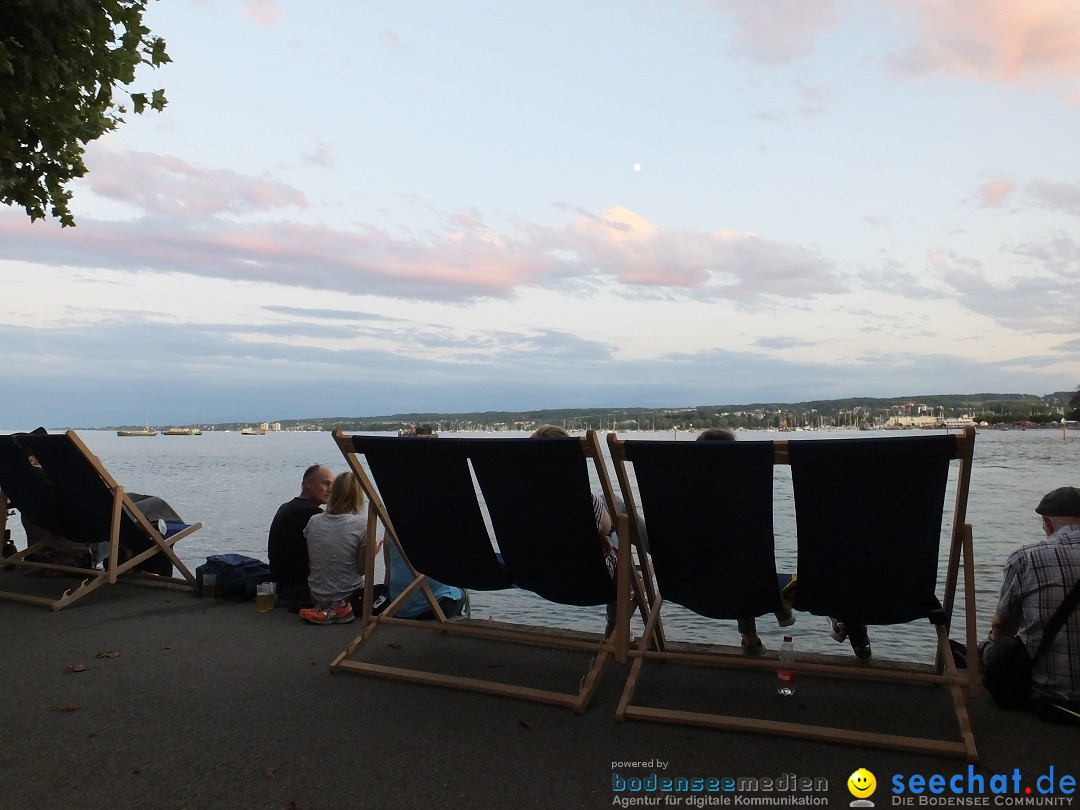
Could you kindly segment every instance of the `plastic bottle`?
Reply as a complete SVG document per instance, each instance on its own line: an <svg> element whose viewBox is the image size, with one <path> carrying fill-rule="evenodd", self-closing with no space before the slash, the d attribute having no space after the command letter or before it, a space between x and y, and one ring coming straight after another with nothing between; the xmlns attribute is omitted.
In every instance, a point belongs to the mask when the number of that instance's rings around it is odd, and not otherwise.
<svg viewBox="0 0 1080 810"><path fill-rule="evenodd" d="M785 636L778 655L781 666L777 671L777 693L783 696L789 696L794 695L796 687L796 673L793 669L787 668L783 665L795 662L795 651L792 636Z"/></svg>

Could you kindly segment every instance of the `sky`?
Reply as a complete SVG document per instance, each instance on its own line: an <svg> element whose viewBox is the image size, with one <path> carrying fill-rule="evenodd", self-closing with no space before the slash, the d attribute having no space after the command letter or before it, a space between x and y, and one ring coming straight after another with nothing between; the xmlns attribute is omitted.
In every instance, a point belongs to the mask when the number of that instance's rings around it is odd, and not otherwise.
<svg viewBox="0 0 1080 810"><path fill-rule="evenodd" d="M622 406L654 407L974 392L1047 393L1076 389L1080 376L1080 5L1073 0L498 0L173 0L150 3L144 22L166 41L172 64L139 73L135 89L165 88L167 109L134 117L86 149L87 176L72 184L76 229L29 219L21 209L0 206L0 342L5 345L0 427L203 423L402 413Z"/></svg>

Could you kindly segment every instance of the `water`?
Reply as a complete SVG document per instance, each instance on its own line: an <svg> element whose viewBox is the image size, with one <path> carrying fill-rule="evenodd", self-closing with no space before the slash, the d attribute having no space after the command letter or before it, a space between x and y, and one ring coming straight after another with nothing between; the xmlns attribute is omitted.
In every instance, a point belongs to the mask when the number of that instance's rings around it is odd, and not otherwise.
<svg viewBox="0 0 1080 810"><path fill-rule="evenodd" d="M200 436L138 438L118 437L113 432L85 431L79 434L125 490L163 496L187 521L201 521L205 527L176 546L177 553L192 570L212 554L231 551L266 560L266 535L278 505L299 493L302 473L312 463L325 463L337 472L346 467L328 432L272 432L262 436L243 436L238 432L205 432ZM1001 583L1004 560L1016 546L1042 539L1041 524L1033 509L1044 493L1061 485L1078 485L1076 451L1080 437L1077 431L1040 430L1032 431L983 431L977 435L968 513L974 531L977 622L980 637L987 632ZM603 629L604 609L565 609L522 591L473 593L472 616L596 631ZM664 606L665 629L670 639L738 645L735 621L711 621L671 604ZM869 628L875 655L923 661L934 640L929 625ZM775 519L777 568L794 571L796 556L794 509L788 467L775 467ZM798 621L790 630L800 651L834 652L841 648L826 634L824 618L798 614ZM758 619L759 633L768 648L777 650L784 633L769 616ZM790 433L740 433L742 439L793 438ZM852 435L841 433L800 433L796 440ZM634 433L633 438L671 439L672 433ZM25 544L17 518L10 524L20 549ZM953 635L959 637L964 605L959 604ZM944 576L947 544L943 543L939 576ZM679 434L678 439L693 440L693 434ZM946 511L946 527L951 521L951 508ZM499 436L527 435L510 431Z"/></svg>

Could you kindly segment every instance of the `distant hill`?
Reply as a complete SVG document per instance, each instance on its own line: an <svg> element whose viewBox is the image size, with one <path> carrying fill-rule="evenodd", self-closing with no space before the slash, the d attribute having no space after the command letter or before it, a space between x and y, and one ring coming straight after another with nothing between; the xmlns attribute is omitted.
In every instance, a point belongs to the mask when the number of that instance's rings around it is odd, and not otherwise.
<svg viewBox="0 0 1080 810"><path fill-rule="evenodd" d="M760 402L649 408L625 406L447 413L415 412L367 416L311 417L267 420L287 430L394 430L404 426L429 424L443 431L529 429L548 422L572 428L637 428L658 430L717 427L824 426L863 426L883 423L889 416L927 414L943 417L973 416L992 422L1026 421L1037 422L1057 421L1068 413L1070 400L1078 394L1073 390L1041 395L1017 393L927 394L892 397L852 397L794 402ZM249 423L202 424L203 429L236 430Z"/></svg>

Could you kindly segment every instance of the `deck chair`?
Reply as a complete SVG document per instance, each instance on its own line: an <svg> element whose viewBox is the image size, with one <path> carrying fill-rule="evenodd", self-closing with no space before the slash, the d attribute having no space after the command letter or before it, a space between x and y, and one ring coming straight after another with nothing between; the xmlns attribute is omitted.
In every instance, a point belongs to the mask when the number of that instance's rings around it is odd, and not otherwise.
<svg viewBox="0 0 1080 810"><path fill-rule="evenodd" d="M0 598L61 610L106 584L114 584L122 577L126 583L195 586L195 577L174 552L173 545L200 528L202 524L152 523L73 430L61 435L16 434L0 436L0 487L5 497L27 519L46 532L72 542L90 544L109 542L109 553L101 569L35 561L33 557L46 543L31 543L28 548L0 561L5 566L58 572L83 577L82 583L56 598L13 591L0 591ZM145 572L148 560L158 554L164 555L183 578ZM41 465L31 465L30 455Z"/></svg>
<svg viewBox="0 0 1080 810"><path fill-rule="evenodd" d="M589 476L590 463L597 473L610 510L614 510L612 490L594 432L583 438L525 439L406 438L347 435L337 431L334 438L369 499L369 536L373 538L377 523L385 528L385 542L395 544L412 572L413 583L377 616L372 615L369 589L365 589L362 615L364 630L331 664L331 670L388 677L569 707L577 714L585 709L611 656L625 661L627 642L617 631L599 641L562 632L470 620L447 621L426 583L428 578L469 590L526 589L549 601L567 606L600 606L616 600L617 588L608 572L596 530ZM384 624L589 652L593 659L576 692L558 691L353 660ZM438 620L423 623L396 617L397 609L417 591L423 593ZM369 542L366 566L366 581L373 581L375 542ZM490 517L496 547L485 523L480 496ZM618 616L617 627L628 628L628 614ZM620 609L628 609L630 599L620 600ZM629 570L620 576L629 582L634 578Z"/></svg>
<svg viewBox="0 0 1080 810"><path fill-rule="evenodd" d="M973 562L970 527L964 522L975 431L961 435L858 439L720 443L622 441L609 434L611 455L628 510L637 507L631 465L648 529L658 596L649 617L660 618L664 600L675 601L704 616L729 619L773 611L777 600L772 531L773 465L791 463L799 547L796 610L881 625L927 619L935 626L936 644L932 663L908 667L864 663L835 656L805 656L794 665L796 671L872 682L928 684L947 689L959 728L959 741L700 711L694 712L633 703L644 666L654 660L775 672L776 656L755 658L713 649L645 649L650 629L631 653L633 662L616 718L642 719L961 757L975 762L977 755L966 707L966 690L976 673L960 676L953 661L948 639L961 556L963 560L967 644L975 648ZM959 460L948 565L942 599L937 598L937 567L946 488L953 459Z"/></svg>

